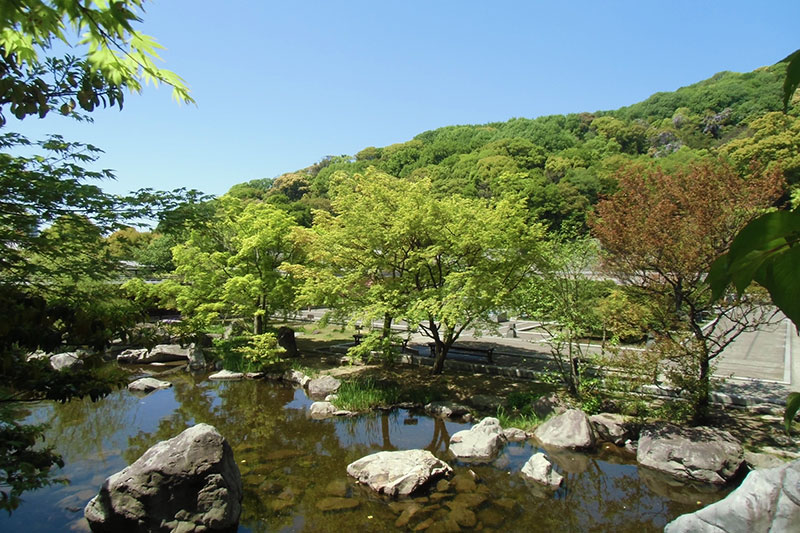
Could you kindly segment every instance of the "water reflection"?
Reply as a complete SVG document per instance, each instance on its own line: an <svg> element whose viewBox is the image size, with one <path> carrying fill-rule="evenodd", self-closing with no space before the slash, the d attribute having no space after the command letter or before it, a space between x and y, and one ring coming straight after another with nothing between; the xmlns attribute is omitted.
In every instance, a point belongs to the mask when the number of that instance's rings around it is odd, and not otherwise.
<svg viewBox="0 0 800 533"><path fill-rule="evenodd" d="M539 449L532 442L510 443L492 464L482 465L453 464L457 475L453 482L415 500L421 510L407 521L400 508L348 479L345 470L348 463L375 451L423 448L445 459L450 436L468 425L401 410L378 412L356 417L314 420L306 415L310 402L299 389L263 382L212 382L186 375L173 375L174 387L140 398L121 390L96 403L43 404L32 409L32 418L52 423L46 437L68 461L62 473L72 480L71 486L46 488L26 495L22 507L10 517L0 517L0 529L50 532L83 527L82 508L109 475L138 458L149 447L200 421L214 425L231 443L245 483L241 531L326 531L356 528L360 531L406 531L429 522L436 527L504 531L657 531L678 514L692 510L724 494L703 494L631 464L613 449L590 455L555 449L544 450L565 478L564 487L554 492L529 483L518 473L526 460Z"/></svg>

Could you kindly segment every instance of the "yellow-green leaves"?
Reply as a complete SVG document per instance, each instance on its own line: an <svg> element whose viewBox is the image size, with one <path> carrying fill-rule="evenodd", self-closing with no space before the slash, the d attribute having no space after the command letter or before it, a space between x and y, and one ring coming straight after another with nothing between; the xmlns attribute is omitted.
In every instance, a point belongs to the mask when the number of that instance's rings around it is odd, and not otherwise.
<svg viewBox="0 0 800 533"><path fill-rule="evenodd" d="M14 2L3 2L0 8L0 53L10 70L39 75L50 53L54 39L84 51L80 54L86 61L87 68L101 76L105 84L138 92L148 83L164 83L173 87L173 97L180 102L194 102L185 83L176 73L157 67L155 61L161 59L157 52L163 48L155 39L136 30L134 24L141 21L140 15L143 11L143 2L139 0L96 1L88 2L77 0L18 0ZM46 96L48 91L41 91Z"/></svg>

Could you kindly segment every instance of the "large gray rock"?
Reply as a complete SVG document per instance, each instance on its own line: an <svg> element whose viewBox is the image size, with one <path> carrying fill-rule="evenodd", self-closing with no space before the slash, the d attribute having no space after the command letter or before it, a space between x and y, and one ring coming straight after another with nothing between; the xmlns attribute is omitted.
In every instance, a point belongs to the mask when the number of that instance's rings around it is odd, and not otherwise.
<svg viewBox="0 0 800 533"><path fill-rule="evenodd" d="M587 415L580 410L570 409L559 415L546 421L536 428L534 435L543 445L574 449L590 449L595 446L596 438L593 427Z"/></svg>
<svg viewBox="0 0 800 533"><path fill-rule="evenodd" d="M75 369L83 368L84 364L83 361L79 358L78 354L74 352L64 352L66 353L61 353L50 356L50 365L54 370Z"/></svg>
<svg viewBox="0 0 800 533"><path fill-rule="evenodd" d="M128 390L135 392L149 392L160 389L172 387L172 383L166 381L162 381L151 377L146 377L135 380L128 385Z"/></svg>
<svg viewBox="0 0 800 533"><path fill-rule="evenodd" d="M503 435L506 441L511 442L521 442L526 440L529 438L529 434L525 431L521 429L512 427L503 430Z"/></svg>
<svg viewBox="0 0 800 533"><path fill-rule="evenodd" d="M241 511L242 481L230 446L214 427L206 424L197 424L175 437L158 443L145 452L136 462L106 479L98 495L87 504L84 512L93 532L103 532L232 531L236 531Z"/></svg>
<svg viewBox="0 0 800 533"><path fill-rule="evenodd" d="M147 353L147 349L141 348L143 349L127 349L121 352L117 356L117 362L125 364L134 364L138 363L145 357Z"/></svg>
<svg viewBox="0 0 800 533"><path fill-rule="evenodd" d="M666 526L665 533L770 533L797 531L800 527L800 459L782 466L750 472L741 485L724 499L693 513L682 515Z"/></svg>
<svg viewBox="0 0 800 533"><path fill-rule="evenodd" d="M380 452L366 456L348 465L347 473L361 483L365 484L377 492L390 496L403 496L411 494L433 481L446 477L450 477L453 473L452 469L445 463L426 450L408 450L406 451L388 451Z"/></svg>
<svg viewBox="0 0 800 533"><path fill-rule="evenodd" d="M522 467L521 472L525 477L539 483L555 489L561 486L564 477L554 470L551 463L544 454L540 452L533 455Z"/></svg>
<svg viewBox="0 0 800 533"><path fill-rule="evenodd" d="M206 367L206 363L202 348L194 343L189 346L189 352L188 357L189 367L194 370L198 370L202 369Z"/></svg>
<svg viewBox="0 0 800 533"><path fill-rule="evenodd" d="M503 446L505 442L502 427L496 418L487 417L468 430L463 430L456 433L450 438L449 451L459 459L471 462L482 462L491 460Z"/></svg>
<svg viewBox="0 0 800 533"><path fill-rule="evenodd" d="M438 401L429 403L424 406L425 412L433 416L438 416L440 417L451 418L461 417L470 413L469 408L463 405L448 401Z"/></svg>
<svg viewBox="0 0 800 533"><path fill-rule="evenodd" d="M290 369L283 374L282 379L289 382L298 384L302 387L306 387L312 379L306 375L302 372L297 370Z"/></svg>
<svg viewBox="0 0 800 533"><path fill-rule="evenodd" d="M189 361L193 361L196 365L198 362L198 353L200 349L193 343L183 348L180 344L161 344L154 346L151 350L141 349L137 349L125 350L117 356L118 363L141 364L145 364L158 362Z"/></svg>
<svg viewBox="0 0 800 533"><path fill-rule="evenodd" d="M630 425L625 416L619 414L605 413L602 413L590 416L590 420L593 425L597 436L599 440L613 443L618 446L623 446L633 435Z"/></svg>
<svg viewBox="0 0 800 533"><path fill-rule="evenodd" d="M550 393L535 400L531 406L534 413L539 419L544 419L552 415L560 415L567 411L570 407L566 402L555 393Z"/></svg>
<svg viewBox="0 0 800 533"><path fill-rule="evenodd" d="M708 427L683 428L668 424L664 426L647 428L641 432L637 452L637 460L641 465L667 473L677 478L721 485L726 483L737 473L743 462L743 450L741 445L729 432Z"/></svg>
<svg viewBox="0 0 800 533"><path fill-rule="evenodd" d="M329 375L325 375L315 379L310 380L308 383L308 390L309 394L312 399L323 399L330 394L335 393L339 388L341 384L341 381Z"/></svg>

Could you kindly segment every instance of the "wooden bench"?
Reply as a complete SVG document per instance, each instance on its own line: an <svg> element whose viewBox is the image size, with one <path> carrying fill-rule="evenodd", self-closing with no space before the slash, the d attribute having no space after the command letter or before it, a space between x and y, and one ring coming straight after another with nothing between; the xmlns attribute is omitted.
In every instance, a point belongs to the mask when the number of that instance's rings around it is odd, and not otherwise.
<svg viewBox="0 0 800 533"><path fill-rule="evenodd" d="M476 348L454 345L449 348L448 354L461 354L479 357L486 357L488 364L493 364L493 355L495 348L493 347L487 349L481 348ZM427 343L431 351L431 356L435 355L436 343Z"/></svg>

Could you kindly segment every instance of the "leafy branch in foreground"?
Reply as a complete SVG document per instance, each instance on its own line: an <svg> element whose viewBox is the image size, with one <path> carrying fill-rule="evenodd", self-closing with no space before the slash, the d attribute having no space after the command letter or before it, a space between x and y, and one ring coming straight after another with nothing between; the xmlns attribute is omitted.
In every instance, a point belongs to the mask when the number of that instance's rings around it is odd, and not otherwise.
<svg viewBox="0 0 800 533"><path fill-rule="evenodd" d="M58 109L63 114L74 114L76 106L89 112L101 104L122 107L124 89L139 93L144 85L164 83L173 87L173 98L181 102L194 102L184 82L176 73L156 67L155 61L160 59L158 52L162 47L152 38L137 31L133 25L141 21L139 13L143 11L144 0L120 0L112 2L19 0L0 4L0 73L3 83L0 87L0 127L4 124L3 107L10 103L12 113L19 119L32 115L43 117L52 109ZM52 50L54 41L60 41L73 48L84 48L80 58L68 56L61 61L46 57Z"/></svg>
<svg viewBox="0 0 800 533"><path fill-rule="evenodd" d="M712 266L708 278L714 300L721 298L729 285L733 284L740 295L754 281L766 287L773 301L797 327L800 322L800 280L796 275L800 268L800 210L796 209L792 211L776 211L760 216L745 226L734 239L728 252L717 259Z"/></svg>

